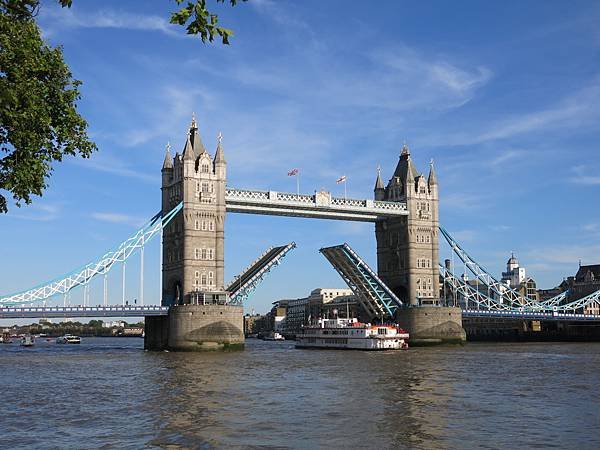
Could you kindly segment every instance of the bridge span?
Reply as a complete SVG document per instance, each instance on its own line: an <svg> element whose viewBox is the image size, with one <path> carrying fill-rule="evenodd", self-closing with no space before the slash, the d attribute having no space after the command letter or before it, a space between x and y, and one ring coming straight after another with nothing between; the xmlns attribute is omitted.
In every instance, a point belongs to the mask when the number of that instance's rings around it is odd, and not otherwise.
<svg viewBox="0 0 600 450"><path fill-rule="evenodd" d="M359 199L352 199L333 197L329 192L323 191L317 192L313 195L298 194L269 191L232 189L228 188L225 193L226 211L230 212L269 215L329 219L371 222L375 222L389 217L408 216L407 203Z"/></svg>

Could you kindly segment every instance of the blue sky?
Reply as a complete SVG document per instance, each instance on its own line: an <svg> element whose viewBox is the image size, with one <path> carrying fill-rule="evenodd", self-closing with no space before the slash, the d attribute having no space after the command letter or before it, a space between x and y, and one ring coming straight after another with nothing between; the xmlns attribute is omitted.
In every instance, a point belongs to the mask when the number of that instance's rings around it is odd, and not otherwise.
<svg viewBox="0 0 600 450"><path fill-rule="evenodd" d="M68 159L56 166L45 196L0 218L1 292L9 294L69 271L123 240L160 208L160 170L166 142L181 151L191 116L195 111L205 146L214 153L217 133L222 132L230 187L295 191L295 181L286 171L299 166L303 193L324 187L339 195L344 189L334 183L338 176L347 174L349 197L371 198L378 163L386 180L392 175L403 142L407 141L419 169L426 172L428 160L435 159L441 189L441 222L479 262L498 276L512 250L542 288L550 288L577 270L577 263L600 263L600 147L600 28L600 6L594 2L412 2L284 1L252 0L234 7L218 5L222 23L236 31L231 46L205 45L167 22L174 1L75 1L72 10L62 9L45 0L38 15L44 34L53 45L60 44L76 78L84 81L79 107L100 150L90 160ZM246 306L262 313L275 299L304 296L314 287L343 287L343 282L317 249L347 241L375 267L375 238L372 224L229 214L226 221L226 276L231 278L269 246L294 240L299 245L257 290ZM158 240L146 253L146 302L158 302ZM111 302L120 302L119 271L110 280ZM128 298L137 298L137 278L128 281ZM93 292L101 303L100 281Z"/></svg>

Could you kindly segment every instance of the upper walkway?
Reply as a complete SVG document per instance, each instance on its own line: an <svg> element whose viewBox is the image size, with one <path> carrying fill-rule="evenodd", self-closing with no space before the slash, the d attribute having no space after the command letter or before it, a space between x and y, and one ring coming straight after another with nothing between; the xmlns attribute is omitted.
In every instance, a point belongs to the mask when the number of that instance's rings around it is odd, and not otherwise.
<svg viewBox="0 0 600 450"><path fill-rule="evenodd" d="M320 191L312 195L253 190L227 189L225 198L226 202L226 209L229 212L300 217L371 222L394 216L405 216L409 214L405 203L368 200L361 200L332 197L330 193L325 191Z"/></svg>

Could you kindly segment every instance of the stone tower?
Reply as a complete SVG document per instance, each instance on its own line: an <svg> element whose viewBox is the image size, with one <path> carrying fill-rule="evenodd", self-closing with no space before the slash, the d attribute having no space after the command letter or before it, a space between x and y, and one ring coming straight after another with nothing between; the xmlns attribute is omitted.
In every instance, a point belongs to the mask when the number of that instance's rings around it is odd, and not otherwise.
<svg viewBox="0 0 600 450"><path fill-rule="evenodd" d="M404 144L395 172L385 188L378 172L374 193L374 199L395 202L406 202L409 215L397 218L391 218L376 223L377 256L378 274L381 278L396 294L402 301L411 305L431 305L439 303L439 253L438 232L439 220L438 205L439 201L437 179L432 161L428 178L418 173L412 161L408 147Z"/></svg>
<svg viewBox="0 0 600 450"><path fill-rule="evenodd" d="M210 156L203 144L193 117L182 154L176 153L172 159L168 145L162 169L162 209L164 215L183 200L183 209L163 231L163 281L162 304L166 306L204 302L205 298L210 301L223 294L224 284L224 240L226 165L220 134L214 158ZM198 294L213 294L211 298Z"/></svg>

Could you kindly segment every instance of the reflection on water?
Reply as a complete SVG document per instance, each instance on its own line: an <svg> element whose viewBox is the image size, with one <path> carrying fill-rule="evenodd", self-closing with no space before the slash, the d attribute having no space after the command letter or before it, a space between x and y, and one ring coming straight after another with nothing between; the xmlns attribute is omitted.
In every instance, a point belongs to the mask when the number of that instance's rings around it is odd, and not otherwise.
<svg viewBox="0 0 600 450"><path fill-rule="evenodd" d="M386 448L513 448L517 447L594 448L600 447L600 390L600 344L471 344L461 347L414 348L406 352L378 353L343 351L295 350L292 343L249 340L245 352L200 354L143 352L141 338L88 338L79 347L41 342L29 350L15 344L0 346L0 376L3 381L0 432L3 448Z"/></svg>

